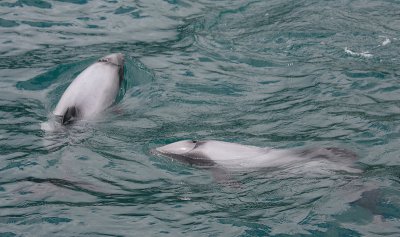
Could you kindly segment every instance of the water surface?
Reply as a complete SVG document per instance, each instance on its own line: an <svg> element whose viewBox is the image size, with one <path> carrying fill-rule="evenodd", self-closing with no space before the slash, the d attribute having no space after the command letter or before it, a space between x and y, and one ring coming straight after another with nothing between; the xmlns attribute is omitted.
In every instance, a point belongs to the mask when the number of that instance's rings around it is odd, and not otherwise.
<svg viewBox="0 0 400 237"><path fill-rule="evenodd" d="M396 1L206 1L105 1L70 0L48 1L0 1L0 233L4 236L358 236L399 236L400 200L399 145L400 93L399 79L400 25L400 4ZM359 155L359 162L364 168L364 174L330 173L315 175L302 173L292 169L237 174L233 178L242 184L238 189L216 183L210 172L152 155L150 149L183 139L215 139L251 145L282 148L332 146L350 149ZM40 128L48 120L62 93L75 76L97 59L112 52L123 52L126 56L124 84L115 106L95 121L79 124L51 137Z"/></svg>

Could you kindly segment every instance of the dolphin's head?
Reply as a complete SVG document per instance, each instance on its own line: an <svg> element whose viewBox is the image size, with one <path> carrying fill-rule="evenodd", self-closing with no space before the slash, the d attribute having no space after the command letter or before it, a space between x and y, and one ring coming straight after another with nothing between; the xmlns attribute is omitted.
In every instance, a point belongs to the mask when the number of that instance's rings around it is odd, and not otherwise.
<svg viewBox="0 0 400 237"><path fill-rule="evenodd" d="M193 150L196 146L197 141L187 140L183 140L185 141L180 141L170 144L160 147L156 148L155 151L162 154L173 154L180 155L184 154Z"/></svg>
<svg viewBox="0 0 400 237"><path fill-rule="evenodd" d="M104 62L116 65L117 66L122 67L124 63L124 55L121 53L115 53L103 57L98 60L100 62Z"/></svg>
<svg viewBox="0 0 400 237"><path fill-rule="evenodd" d="M119 80L120 84L123 80L124 68L124 55L121 53L115 53L103 57L98 60L98 62L102 62L117 66L119 68L118 72L119 76Z"/></svg>
<svg viewBox="0 0 400 237"><path fill-rule="evenodd" d="M185 141L180 141L157 148L151 151L154 154L162 155L168 157L187 163L200 166L213 166L215 163L205 154L201 151L201 147L204 147L205 141L183 140Z"/></svg>

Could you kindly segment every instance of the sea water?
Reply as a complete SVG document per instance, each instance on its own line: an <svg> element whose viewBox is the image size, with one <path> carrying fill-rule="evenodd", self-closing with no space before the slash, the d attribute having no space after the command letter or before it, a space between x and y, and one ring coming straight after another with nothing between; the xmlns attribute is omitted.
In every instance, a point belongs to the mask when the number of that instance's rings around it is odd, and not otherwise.
<svg viewBox="0 0 400 237"><path fill-rule="evenodd" d="M380 236L400 236L400 173L399 169L400 107L400 5L398 1L349 0L337 1L280 1L230 0L217 1L157 0L136 1L40 0L7 0L0 3L0 236ZM319 147L340 147L356 152L363 174L351 174L344 172L304 173L295 168L263 170L230 174L238 185L233 187L216 181L212 171L180 163L151 153L153 148L184 139L213 139L263 147L288 148ZM115 52L125 53L125 80L115 104L94 121L86 121L52 132L42 128L51 122L52 112L65 89L80 72L100 57Z"/></svg>

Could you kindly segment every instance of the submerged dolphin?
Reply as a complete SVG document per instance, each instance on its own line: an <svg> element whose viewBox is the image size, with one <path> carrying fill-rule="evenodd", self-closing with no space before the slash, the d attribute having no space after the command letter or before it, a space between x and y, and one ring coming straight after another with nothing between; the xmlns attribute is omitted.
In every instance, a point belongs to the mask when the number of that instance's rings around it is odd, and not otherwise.
<svg viewBox="0 0 400 237"><path fill-rule="evenodd" d="M86 119L91 118L104 110L113 104L118 93L123 79L123 72L124 56L120 53L114 53L106 56L100 59L95 63L91 65L79 74L64 92L53 113L57 117L59 117L62 124L67 124L78 119Z"/></svg>
<svg viewBox="0 0 400 237"><path fill-rule="evenodd" d="M352 166L356 159L356 155L353 153L344 149L336 148L302 149L281 149L265 148L213 140L197 141L184 140L160 147L153 150L155 153L194 165L206 167L218 167L230 170L244 170L265 168L272 167L286 167L296 164L296 167L300 167L312 169L320 168L326 170L339 170L354 173L358 173L362 171Z"/></svg>

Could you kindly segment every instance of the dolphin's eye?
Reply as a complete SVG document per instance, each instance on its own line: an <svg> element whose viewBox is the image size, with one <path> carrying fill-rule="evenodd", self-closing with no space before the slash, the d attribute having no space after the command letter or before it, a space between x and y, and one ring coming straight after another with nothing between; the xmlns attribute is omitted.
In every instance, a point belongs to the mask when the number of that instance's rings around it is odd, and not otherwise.
<svg viewBox="0 0 400 237"><path fill-rule="evenodd" d="M196 140L192 140L192 143L197 143L197 141Z"/></svg>

